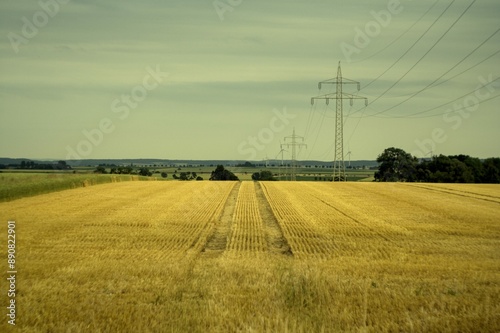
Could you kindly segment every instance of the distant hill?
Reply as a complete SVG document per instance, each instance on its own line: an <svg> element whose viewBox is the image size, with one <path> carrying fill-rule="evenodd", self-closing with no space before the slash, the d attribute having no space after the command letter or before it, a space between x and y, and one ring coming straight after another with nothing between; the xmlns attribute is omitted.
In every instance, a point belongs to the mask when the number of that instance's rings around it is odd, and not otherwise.
<svg viewBox="0 0 500 333"><path fill-rule="evenodd" d="M19 164L23 161L32 161L32 160L25 158L0 158L0 164L6 165L13 164Z"/></svg>

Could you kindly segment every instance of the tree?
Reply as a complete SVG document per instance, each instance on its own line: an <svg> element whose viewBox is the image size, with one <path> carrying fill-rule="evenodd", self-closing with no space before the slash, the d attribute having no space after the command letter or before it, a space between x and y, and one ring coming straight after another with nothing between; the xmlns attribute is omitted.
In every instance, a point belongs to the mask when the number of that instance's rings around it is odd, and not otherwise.
<svg viewBox="0 0 500 333"><path fill-rule="evenodd" d="M188 180L188 174L185 172L181 172L180 175L179 179L184 181Z"/></svg>
<svg viewBox="0 0 500 333"><path fill-rule="evenodd" d="M375 175L376 180L385 181L395 181L399 180L408 181L416 181L442 183L500 183L500 158L492 158L482 161L478 158L471 157L467 155L458 155L446 156L444 155L434 156L429 160L423 160L419 163L410 155L399 149L389 148L380 155L377 160L381 164Z"/></svg>
<svg viewBox="0 0 500 333"><path fill-rule="evenodd" d="M484 159L483 166L484 172L482 180L482 182L487 183L500 183L500 158L489 158L485 160Z"/></svg>
<svg viewBox="0 0 500 333"><path fill-rule="evenodd" d="M152 176L152 172L150 172L148 168L144 167L140 168L140 169L138 174L142 176L148 176L148 177Z"/></svg>
<svg viewBox="0 0 500 333"><path fill-rule="evenodd" d="M169 175L165 172L162 172L161 175L162 178L167 178L168 176Z"/></svg>
<svg viewBox="0 0 500 333"><path fill-rule="evenodd" d="M474 182L474 176L472 172L465 163L461 162L460 160L453 156L448 156L441 155L437 156L434 156L431 161L425 164L429 172L428 177L425 181L435 182L442 183L470 183Z"/></svg>
<svg viewBox="0 0 500 333"><path fill-rule="evenodd" d="M94 173L102 174L106 174L107 173L105 168L102 166L98 166L94 171Z"/></svg>
<svg viewBox="0 0 500 333"><path fill-rule="evenodd" d="M470 173L472 178L467 182L474 182L476 183L481 182L484 175L484 170L483 165L480 159L478 158L474 158L467 155L458 155L454 156L449 156L450 158L455 159L465 164L465 165L468 169Z"/></svg>
<svg viewBox="0 0 500 333"><path fill-rule="evenodd" d="M58 161L58 162L56 166L56 168L60 170L70 169L72 168L68 165L67 165L66 161L62 160Z"/></svg>
<svg viewBox="0 0 500 333"><path fill-rule="evenodd" d="M467 156L462 155L456 156L448 156L440 155L438 156L433 156L430 161L425 160L418 164L417 169L417 174L416 176L418 181L429 182L450 183L454 183L458 182L463 183L475 182L474 170L477 166L474 166L475 162ZM471 163L470 167L464 162L466 159ZM475 172L482 172L479 168Z"/></svg>
<svg viewBox="0 0 500 333"><path fill-rule="evenodd" d="M392 147L384 150L384 152L377 157L377 161L379 164L378 170L375 174L375 180L382 181L416 181L416 175L418 160L410 154L401 149Z"/></svg>
<svg viewBox="0 0 500 333"><path fill-rule="evenodd" d="M204 180L201 176L197 176L196 179L198 181L203 181Z"/></svg>
<svg viewBox="0 0 500 333"><path fill-rule="evenodd" d="M214 171L212 171L211 175L210 180L221 181L238 181L239 179L238 177L228 170L225 169L223 165L218 165Z"/></svg>

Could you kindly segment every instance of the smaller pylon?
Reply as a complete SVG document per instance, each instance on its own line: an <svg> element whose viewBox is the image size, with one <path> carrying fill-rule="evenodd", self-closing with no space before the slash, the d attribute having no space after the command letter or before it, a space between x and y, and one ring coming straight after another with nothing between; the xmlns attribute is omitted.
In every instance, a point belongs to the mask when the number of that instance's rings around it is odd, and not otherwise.
<svg viewBox="0 0 500 333"><path fill-rule="evenodd" d="M292 152L291 171L291 181L296 181L296 147L304 147L304 145L307 149L307 144L303 143L304 139L304 137L296 135L295 132L295 128L293 128L293 132L292 136L285 137L285 142L288 140L286 139L291 139L291 142L282 144L281 147L282 150L284 145L288 148L292 147ZM301 143L297 142L297 138L298 139L302 141Z"/></svg>

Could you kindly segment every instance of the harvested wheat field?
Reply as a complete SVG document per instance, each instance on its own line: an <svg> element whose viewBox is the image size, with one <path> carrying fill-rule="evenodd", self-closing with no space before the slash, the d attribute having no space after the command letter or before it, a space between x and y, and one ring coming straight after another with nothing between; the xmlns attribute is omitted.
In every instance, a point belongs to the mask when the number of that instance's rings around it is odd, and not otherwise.
<svg viewBox="0 0 500 333"><path fill-rule="evenodd" d="M99 185L30 197L0 204L1 233L7 235L7 220L16 220L17 260L16 326L7 325L6 319L0 324L1 331L38 332L453 332L500 332L500 185L486 185L375 183L241 182L128 182ZM2 308L7 302L7 287L2 283ZM7 247L2 245L2 257L7 258Z"/></svg>

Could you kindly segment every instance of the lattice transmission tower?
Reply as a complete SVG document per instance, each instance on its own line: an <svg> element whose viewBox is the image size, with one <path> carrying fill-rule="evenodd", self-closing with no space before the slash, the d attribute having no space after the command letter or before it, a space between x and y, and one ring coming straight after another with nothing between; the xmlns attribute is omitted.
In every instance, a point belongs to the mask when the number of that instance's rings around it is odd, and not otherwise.
<svg viewBox="0 0 500 333"><path fill-rule="evenodd" d="M360 83L346 78L342 78L341 66L339 61L337 74L336 78L331 79L319 82L317 87L321 90L323 84L336 84L336 91L337 92L318 96L311 98L311 103L313 106L315 99L324 99L328 106L330 99L336 99L335 132L335 152L333 166L333 181L346 181L344 156L343 141L343 99L349 99L352 107L354 99L365 99L365 106L367 106L368 102L367 98L357 96L343 92L343 84L357 84L357 90L360 91Z"/></svg>

